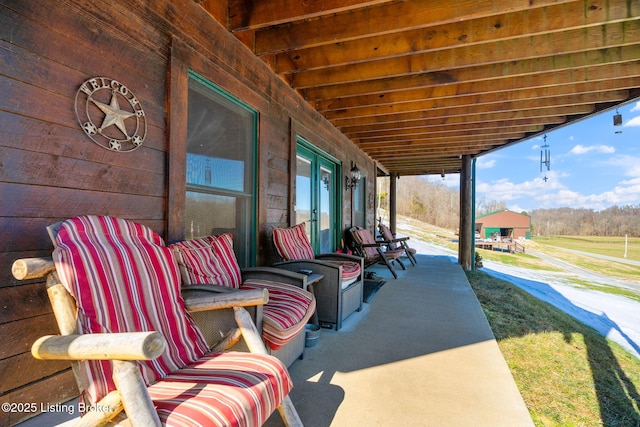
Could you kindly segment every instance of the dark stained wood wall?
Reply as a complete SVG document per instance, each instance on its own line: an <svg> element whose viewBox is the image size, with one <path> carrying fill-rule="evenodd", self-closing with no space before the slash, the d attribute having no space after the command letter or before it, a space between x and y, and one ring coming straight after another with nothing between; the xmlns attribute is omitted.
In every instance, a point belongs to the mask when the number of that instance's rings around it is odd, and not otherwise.
<svg viewBox="0 0 640 427"><path fill-rule="evenodd" d="M32 403L65 401L78 394L67 363L35 361L29 351L32 342L40 335L58 333L41 281L17 282L10 274L11 263L17 258L50 255L52 248L44 226L76 215L103 214L118 216L141 222L167 237L169 214L184 207L170 205L168 195L170 151L168 85L172 45L177 39L192 52L210 80L260 110L259 161L259 264L269 264L273 259L269 237L273 227L290 225L292 137L297 131L311 142L344 162L346 170L353 159L368 177L368 191L374 190L375 171L373 162L345 138L282 82L193 0L74 0L41 2L14 0L0 0L0 341L0 402ZM80 129L74 111L74 97L81 83L96 75L116 79L130 88L141 102L147 116L148 131L143 146L129 154L106 151L88 139ZM32 414L0 412L0 426L12 425ZM224 1L208 0L208 8L218 16L227 8ZM345 192L343 224L349 224L349 197ZM373 196L369 195L369 223L373 226Z"/></svg>

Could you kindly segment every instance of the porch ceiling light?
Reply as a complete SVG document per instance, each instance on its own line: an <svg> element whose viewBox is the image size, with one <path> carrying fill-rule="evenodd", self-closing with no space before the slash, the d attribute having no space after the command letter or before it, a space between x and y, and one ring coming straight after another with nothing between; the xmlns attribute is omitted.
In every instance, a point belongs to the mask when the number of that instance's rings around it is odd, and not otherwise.
<svg viewBox="0 0 640 427"><path fill-rule="evenodd" d="M352 163L351 161L351 168L348 176L345 177L346 185L346 190L348 190L352 189L356 187L357 183L361 178L362 176L360 171L353 161Z"/></svg>

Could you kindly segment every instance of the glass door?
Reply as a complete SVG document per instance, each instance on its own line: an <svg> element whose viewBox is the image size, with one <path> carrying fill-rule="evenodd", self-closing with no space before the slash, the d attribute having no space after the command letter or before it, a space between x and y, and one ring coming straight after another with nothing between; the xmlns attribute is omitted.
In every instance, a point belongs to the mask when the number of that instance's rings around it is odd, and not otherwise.
<svg viewBox="0 0 640 427"><path fill-rule="evenodd" d="M296 163L297 167L296 182L296 224L306 223L306 231L315 253L326 253L333 252L336 247L337 238L340 228L338 210L338 199L337 174L338 164L327 155L315 150L307 144L299 143L297 147Z"/></svg>

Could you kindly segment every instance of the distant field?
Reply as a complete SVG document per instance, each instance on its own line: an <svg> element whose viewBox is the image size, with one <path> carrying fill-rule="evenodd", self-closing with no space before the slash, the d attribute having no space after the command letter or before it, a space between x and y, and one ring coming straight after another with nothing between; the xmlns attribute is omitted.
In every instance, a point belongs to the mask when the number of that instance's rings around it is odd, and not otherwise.
<svg viewBox="0 0 640 427"><path fill-rule="evenodd" d="M541 245L545 245L568 249L576 250L620 258L624 258L625 250L625 237L579 236L551 236L549 237L534 237L533 241ZM640 237L629 237L627 244L627 259L636 261L640 261Z"/></svg>

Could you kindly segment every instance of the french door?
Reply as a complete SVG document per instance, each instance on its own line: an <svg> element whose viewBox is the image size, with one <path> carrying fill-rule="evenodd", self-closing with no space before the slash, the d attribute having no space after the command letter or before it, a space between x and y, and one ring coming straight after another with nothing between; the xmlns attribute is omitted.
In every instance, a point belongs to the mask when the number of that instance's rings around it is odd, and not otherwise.
<svg viewBox="0 0 640 427"><path fill-rule="evenodd" d="M306 223L306 233L316 254L333 252L337 247L337 242L340 231L339 196L340 188L338 184L339 166L338 162L330 156L316 149L305 141L300 139L297 146L296 159L296 224Z"/></svg>

